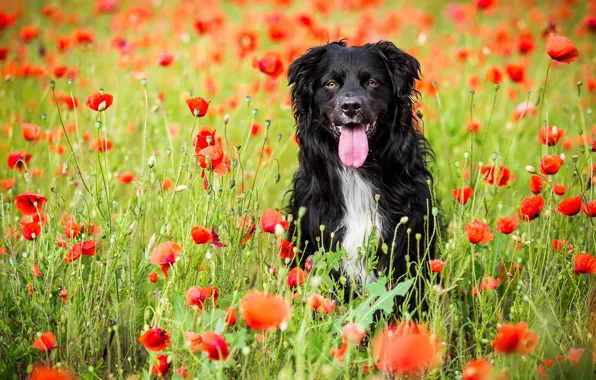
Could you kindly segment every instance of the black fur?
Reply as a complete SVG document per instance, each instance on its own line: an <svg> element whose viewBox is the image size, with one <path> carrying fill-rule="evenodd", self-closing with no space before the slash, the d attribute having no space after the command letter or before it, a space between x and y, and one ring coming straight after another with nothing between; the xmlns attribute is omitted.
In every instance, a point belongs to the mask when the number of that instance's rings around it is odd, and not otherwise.
<svg viewBox="0 0 596 380"><path fill-rule="evenodd" d="M427 259L434 254L435 224L431 212L433 205L428 183L433 179L426 165L434 157L425 138L415 127L413 116L413 106L419 94L414 87L414 80L419 78L420 66L418 61L389 42L383 41L358 47L347 47L343 40L310 49L290 65L288 75L294 114L297 124L297 137L300 145L299 168L296 172L288 211L297 219L300 206L307 208L306 214L301 218L299 246L303 249L299 263L319 249L315 238L322 236L325 250L336 250L345 232L340 226L345 208L338 169L343 165L338 155L338 139L331 126L338 116L331 108L347 82L339 83L330 90L324 83L331 78L364 75L379 79L378 87L362 89L352 82L353 90L363 102L362 123L370 123L376 116L376 125L369 137L369 153L363 165L357 169L379 193L378 210L384 220L381 236L388 249L387 254L383 253L380 244L377 252L378 262L377 270L398 279L406 272L406 254L414 261L425 255ZM289 236L298 237L297 225L292 224ZM409 218L407 224L395 229L404 215ZM418 248L415 238L417 233L423 234ZM320 225L326 225L322 235ZM335 231L333 241L330 234Z"/></svg>

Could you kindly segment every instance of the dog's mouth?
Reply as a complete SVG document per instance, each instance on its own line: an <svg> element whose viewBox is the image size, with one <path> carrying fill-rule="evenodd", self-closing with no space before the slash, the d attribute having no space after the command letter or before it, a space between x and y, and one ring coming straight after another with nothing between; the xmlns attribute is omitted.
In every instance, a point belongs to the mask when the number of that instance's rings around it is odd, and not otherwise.
<svg viewBox="0 0 596 380"><path fill-rule="evenodd" d="M332 128L335 135L339 137L338 153L341 161L346 167L359 168L364 164L368 155L368 138L374 131L376 124L376 119L371 123L364 124L358 123L349 123L339 126L332 123Z"/></svg>

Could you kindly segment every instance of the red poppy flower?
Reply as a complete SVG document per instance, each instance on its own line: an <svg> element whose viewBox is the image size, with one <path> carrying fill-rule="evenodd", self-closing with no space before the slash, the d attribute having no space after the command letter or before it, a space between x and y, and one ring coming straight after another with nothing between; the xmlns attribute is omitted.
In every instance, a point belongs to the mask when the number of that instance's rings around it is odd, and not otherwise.
<svg viewBox="0 0 596 380"><path fill-rule="evenodd" d="M124 184L129 184L133 182L135 178L135 177L134 173L130 172L120 172L117 177L118 181Z"/></svg>
<svg viewBox="0 0 596 380"><path fill-rule="evenodd" d="M174 55L168 52L162 52L158 57L157 61L157 65L165 67L169 66L173 61L174 59Z"/></svg>
<svg viewBox="0 0 596 380"><path fill-rule="evenodd" d="M329 314L335 312L335 300L331 300L326 298L319 294L314 293L310 296L307 301L309 307L315 310L321 314Z"/></svg>
<svg viewBox="0 0 596 380"><path fill-rule="evenodd" d="M91 144L91 148L92 150L96 150L100 152L108 152L112 150L113 148L113 144L110 140L106 139L103 137L99 137L96 142L95 142Z"/></svg>
<svg viewBox="0 0 596 380"><path fill-rule="evenodd" d="M176 261L178 259L181 248L177 243L170 241L159 244L152 251L150 257L150 262L161 266L162 271L167 278L168 276L168 271L171 265L173 265Z"/></svg>
<svg viewBox="0 0 596 380"><path fill-rule="evenodd" d="M222 149L218 146L211 145L205 148L200 151L196 154L199 163L202 168L214 168L218 166L222 162L224 158L224 154Z"/></svg>
<svg viewBox="0 0 596 380"><path fill-rule="evenodd" d="M543 145L549 146L553 146L557 144L561 140L565 134L565 129L560 129L555 126L549 126L547 127L541 127L539 131L538 138L539 142Z"/></svg>
<svg viewBox="0 0 596 380"><path fill-rule="evenodd" d="M94 34L91 30L83 29L78 29L74 32L73 39L77 44L82 45L86 45L90 44L94 42Z"/></svg>
<svg viewBox="0 0 596 380"><path fill-rule="evenodd" d="M41 227L39 223L34 221L35 222L21 222L21 232L23 236L26 240L34 240L38 238L41 232Z"/></svg>
<svg viewBox="0 0 596 380"><path fill-rule="evenodd" d="M196 244L208 244L212 242L212 235L210 231L206 228L201 226L196 226L192 228L191 232L192 238Z"/></svg>
<svg viewBox="0 0 596 380"><path fill-rule="evenodd" d="M167 348L170 344L170 338L167 332L159 328L153 328L148 330L137 340L142 344L149 350L154 352L161 351Z"/></svg>
<svg viewBox="0 0 596 380"><path fill-rule="evenodd" d="M496 0L476 0L476 7L480 10L484 11L494 7L496 4Z"/></svg>
<svg viewBox="0 0 596 380"><path fill-rule="evenodd" d="M559 62L570 63L576 60L579 55L579 53L575 45L571 40L566 37L557 35L552 32L548 37L546 41L546 51L549 56L554 60Z"/></svg>
<svg viewBox="0 0 596 380"><path fill-rule="evenodd" d="M497 337L492 343L494 350L503 354L509 354L518 353L524 355L533 351L538 342L538 335L529 330L526 322L521 322L517 324L502 324L497 329Z"/></svg>
<svg viewBox="0 0 596 380"><path fill-rule="evenodd" d="M293 288L299 286L301 286L306 279L307 275L305 271L298 267L295 267L290 270L287 281L288 285Z"/></svg>
<svg viewBox="0 0 596 380"><path fill-rule="evenodd" d="M28 164L32 157L32 154L26 152L22 150L16 152L12 152L7 155L7 165L9 169L13 169L16 167L21 173L24 169L26 164Z"/></svg>
<svg viewBox="0 0 596 380"><path fill-rule="evenodd" d="M240 57L245 57L249 53L255 50L257 46L257 40L258 36L255 32L247 31L241 31L236 37L236 42L239 52Z"/></svg>
<svg viewBox="0 0 596 380"><path fill-rule="evenodd" d="M36 27L30 25L26 25L21 28L20 33L21 39L25 42L29 42L35 39L38 35L38 31Z"/></svg>
<svg viewBox="0 0 596 380"><path fill-rule="evenodd" d="M556 251L560 251L564 249L568 252L572 252L574 248L572 244L565 240L559 239L554 239L553 242L553 247Z"/></svg>
<svg viewBox="0 0 596 380"><path fill-rule="evenodd" d="M76 378L74 374L68 370L62 367L58 368L49 366L51 365L41 364L43 365L35 365L29 375L28 380L75 380Z"/></svg>
<svg viewBox="0 0 596 380"><path fill-rule="evenodd" d="M289 222L283 219L283 215L276 210L272 209L268 209L263 212L260 221L260 227L263 232L270 233L275 233L276 226L280 226L283 230L287 230L289 227Z"/></svg>
<svg viewBox="0 0 596 380"><path fill-rule="evenodd" d="M520 83L524 81L525 73L525 67L523 64L515 63L510 63L506 65L505 70L508 76L511 81L516 83Z"/></svg>
<svg viewBox="0 0 596 380"><path fill-rule="evenodd" d="M22 134L25 140L30 141L34 141L38 140L40 135L41 129L40 127L34 124L28 123L23 123L22 126Z"/></svg>
<svg viewBox="0 0 596 380"><path fill-rule="evenodd" d="M193 97L195 98L190 98L186 100L186 102L192 114L197 117L202 117L206 115L210 102L201 97Z"/></svg>
<svg viewBox="0 0 596 380"><path fill-rule="evenodd" d="M490 227L485 223L476 219L466 225L465 230L467 236L470 242L474 244L485 244L493 240L493 236L490 231Z"/></svg>
<svg viewBox="0 0 596 380"><path fill-rule="evenodd" d="M60 78L64 76L66 73L68 69L68 67L64 66L56 66L53 71L54 75L56 78Z"/></svg>
<svg viewBox="0 0 596 380"><path fill-rule="evenodd" d="M572 216L577 214L580 212L582 204L582 195L579 196L565 199L560 202L556 210L561 213L568 216Z"/></svg>
<svg viewBox="0 0 596 380"><path fill-rule="evenodd" d="M273 53L267 53L260 59L255 62L259 70L264 73L274 78L279 77L283 73L284 69L283 65L280 58L277 54Z"/></svg>
<svg viewBox="0 0 596 380"><path fill-rule="evenodd" d="M85 241L79 242L73 245L70 250L68 255L64 258L64 262L72 262L77 260L81 255L90 256L94 256L96 252L97 246L97 240L87 240Z"/></svg>
<svg viewBox="0 0 596 380"><path fill-rule="evenodd" d="M152 272L148 275L150 282L154 283L157 282L158 278L158 273L156 272Z"/></svg>
<svg viewBox="0 0 596 380"><path fill-rule="evenodd" d="M171 364L168 359L166 355L162 354L158 354L156 358L157 359L157 363L152 366L152 374L156 376L165 377L169 371L170 369Z"/></svg>
<svg viewBox="0 0 596 380"><path fill-rule="evenodd" d="M496 229L500 231L502 233L507 235L512 233L513 232L517 229L519 223L517 217L515 216L510 216L512 217L507 217L499 218L496 223Z"/></svg>
<svg viewBox="0 0 596 380"><path fill-rule="evenodd" d="M581 205L581 209L584 213L585 214L590 217L596 217L596 200L592 200L592 201L584 203Z"/></svg>
<svg viewBox="0 0 596 380"><path fill-rule="evenodd" d="M216 130L211 131L210 127L205 126L201 126L199 133L195 137L194 143L195 147L195 153L197 153L211 145L215 145L215 136Z"/></svg>
<svg viewBox="0 0 596 380"><path fill-rule="evenodd" d="M216 333L212 331L205 331L201 336L201 341L199 345L199 349L203 352L207 353L207 358L211 360L220 361L225 361L229 356L229 346L227 342L223 337Z"/></svg>
<svg viewBox="0 0 596 380"><path fill-rule="evenodd" d="M86 101L86 105L90 108L95 111L104 111L112 105L113 101L113 96L109 94L97 92L87 97Z"/></svg>
<svg viewBox="0 0 596 380"><path fill-rule="evenodd" d="M16 203L16 206L19 211L25 215L34 215L41 211L43 204L48 200L45 197L31 192L24 192L14 198Z"/></svg>
<svg viewBox="0 0 596 380"><path fill-rule="evenodd" d="M189 307L196 308L197 312L201 312L204 306L207 299L211 298L213 306L218 299L219 293L218 288L211 286L203 288L195 286L188 289L186 293L186 302Z"/></svg>
<svg viewBox="0 0 596 380"><path fill-rule="evenodd" d="M544 198L539 195L537 196L524 198L520 203L519 214L521 219L526 222L535 220L539 216L543 209L545 204Z"/></svg>
<svg viewBox="0 0 596 380"><path fill-rule="evenodd" d="M475 359L468 362L462 371L462 380L489 380L494 379L493 372L493 365L488 361L484 359Z"/></svg>
<svg viewBox="0 0 596 380"><path fill-rule="evenodd" d="M58 348L60 348L55 346L56 340L56 339L55 335L51 332L46 332L42 334L41 335L41 336L35 339L33 343L33 347L39 350L46 351L50 351L53 349Z"/></svg>
<svg viewBox="0 0 596 380"><path fill-rule="evenodd" d="M233 326L236 322L236 311L235 309L231 307L228 307L225 309L226 313L224 319L225 324L229 327Z"/></svg>
<svg viewBox="0 0 596 380"><path fill-rule="evenodd" d="M472 188L470 187L466 187L462 188L457 188L452 190L451 194L454 199L463 205L465 205L468 201L473 195L474 193Z"/></svg>
<svg viewBox="0 0 596 380"><path fill-rule="evenodd" d="M293 243L284 239L280 238L276 241L276 247L280 247L280 258L283 260L290 259L288 260L293 260L295 256L295 252L294 251L295 247Z"/></svg>
<svg viewBox="0 0 596 380"><path fill-rule="evenodd" d="M32 267L32 275L36 277L42 277L42 273L38 265L37 264L33 264Z"/></svg>
<svg viewBox="0 0 596 380"><path fill-rule="evenodd" d="M593 256L584 252L577 254L574 258L574 273L577 274L585 273L588 274L596 274L596 257Z"/></svg>
<svg viewBox="0 0 596 380"><path fill-rule="evenodd" d="M290 305L285 299L280 296L260 291L253 291L245 296L240 302L239 310L243 318L251 329L259 331L265 331L283 327L287 322L291 315L291 309Z"/></svg>
<svg viewBox="0 0 596 380"><path fill-rule="evenodd" d="M4 179L0 181L0 183L3 189L5 190L9 190L14 187L15 183L15 181L16 180L8 178L10 179Z"/></svg>
<svg viewBox="0 0 596 380"><path fill-rule="evenodd" d="M440 273L444 267L446 263L443 260L439 259L434 259L428 261L431 271L436 273Z"/></svg>
<svg viewBox="0 0 596 380"><path fill-rule="evenodd" d="M251 222L252 218L249 214L245 217L237 219L237 228L238 228L243 231L246 229L246 233L242 239L242 244L247 244L250 239L253 235L255 230L256 230L256 221ZM248 228L245 227L248 226Z"/></svg>
<svg viewBox="0 0 596 380"><path fill-rule="evenodd" d="M536 116L538 112L536 105L528 101L527 101L518 105L514 111L513 116L514 121L516 121L523 117L528 116Z"/></svg>
<svg viewBox="0 0 596 380"><path fill-rule="evenodd" d="M503 76L501 72L497 67L494 66L489 68L486 74L486 80L491 83L495 84L499 84L502 82L502 78Z"/></svg>
<svg viewBox="0 0 596 380"><path fill-rule="evenodd" d="M440 358L439 343L433 336L428 329L424 327L411 322L401 322L398 324L384 329L373 339L372 346L373 358L375 359L377 368L393 375L406 376L418 376L423 374L438 364Z"/></svg>
<svg viewBox="0 0 596 380"><path fill-rule="evenodd" d="M75 221L74 217L71 216L65 213L61 220L61 223L63 227L64 232L64 236L67 238L74 238L79 235L81 228L81 226Z"/></svg>
<svg viewBox="0 0 596 380"><path fill-rule="evenodd" d="M565 194L569 186L559 185L561 184L555 184L553 187L553 191L555 194L560 196Z"/></svg>
<svg viewBox="0 0 596 380"><path fill-rule="evenodd" d="M530 191L535 194L539 194L544 190L545 182L547 182L547 180L541 176L537 175L532 175L530 178L530 184L529 182Z"/></svg>
<svg viewBox="0 0 596 380"><path fill-rule="evenodd" d="M491 276L486 276L481 279L481 283L480 288L482 290L496 290L500 284L501 283L501 279L500 278L496 279Z"/></svg>
<svg viewBox="0 0 596 380"><path fill-rule="evenodd" d="M556 174L559 170L561 166L564 161L560 156L554 155L548 155L542 157L540 161L540 165L539 167L542 174L548 175L552 175Z"/></svg>
<svg viewBox="0 0 596 380"><path fill-rule="evenodd" d="M516 177L508 168L501 166L488 165L484 165L480 168L480 172L483 177L484 182L492 186L505 187L514 181Z"/></svg>

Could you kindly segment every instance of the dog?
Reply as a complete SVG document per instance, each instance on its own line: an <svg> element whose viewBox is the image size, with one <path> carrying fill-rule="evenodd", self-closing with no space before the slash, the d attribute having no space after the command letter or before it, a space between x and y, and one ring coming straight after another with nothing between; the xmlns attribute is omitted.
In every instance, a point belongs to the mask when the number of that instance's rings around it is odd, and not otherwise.
<svg viewBox="0 0 596 380"><path fill-rule="evenodd" d="M425 137L418 129L413 108L419 95L414 86L416 79L420 79L420 64L415 58L386 41L349 48L343 39L310 49L291 64L288 70L288 78L299 146L299 166L294 176L288 208L294 219L288 234L296 239L301 253L297 261L298 265L321 248L332 251L345 250L340 272L352 282L361 285L373 282L382 274L396 281L408 271L406 262L432 258L435 244L435 219L431 213L434 203L431 193L432 176L428 167L434 156ZM371 249L376 253L377 267L369 269ZM298 216L302 207L306 209L304 215Z"/></svg>

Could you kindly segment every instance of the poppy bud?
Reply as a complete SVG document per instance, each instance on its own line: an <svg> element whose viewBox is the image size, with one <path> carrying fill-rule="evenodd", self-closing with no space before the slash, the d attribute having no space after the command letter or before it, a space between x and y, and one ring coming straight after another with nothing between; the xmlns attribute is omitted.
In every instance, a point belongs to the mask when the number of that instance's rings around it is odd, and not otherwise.
<svg viewBox="0 0 596 380"><path fill-rule="evenodd" d="M536 173L536 169L532 166L529 165L525 167L525 169L528 173L533 174L534 174Z"/></svg>
<svg viewBox="0 0 596 380"><path fill-rule="evenodd" d="M224 117L224 123L226 126L229 122L229 114L226 114Z"/></svg>
<svg viewBox="0 0 596 380"><path fill-rule="evenodd" d="M55 89L56 84L54 80L50 80L49 82L49 86L52 90Z"/></svg>
<svg viewBox="0 0 596 380"><path fill-rule="evenodd" d="M400 224L404 224L408 223L409 219L407 216L405 216L400 219Z"/></svg>
<svg viewBox="0 0 596 380"><path fill-rule="evenodd" d="M155 155L151 155L148 160L148 166L149 168L153 168L155 164L156 159Z"/></svg>
<svg viewBox="0 0 596 380"><path fill-rule="evenodd" d="M147 80L146 78L142 78L141 81L141 85L144 87L148 86L147 85Z"/></svg>
<svg viewBox="0 0 596 380"><path fill-rule="evenodd" d="M41 115L42 121L43 121L45 122L47 118L47 114L46 113L42 113Z"/></svg>

